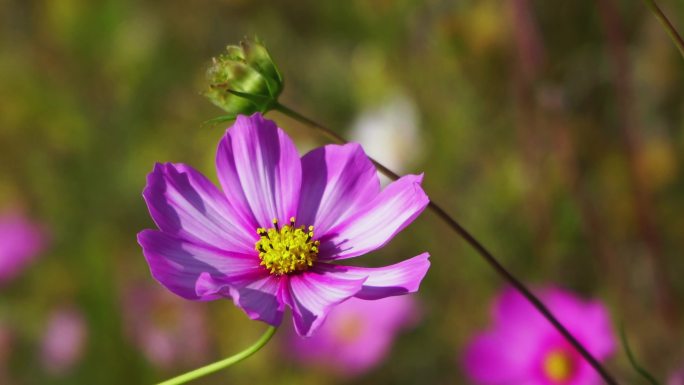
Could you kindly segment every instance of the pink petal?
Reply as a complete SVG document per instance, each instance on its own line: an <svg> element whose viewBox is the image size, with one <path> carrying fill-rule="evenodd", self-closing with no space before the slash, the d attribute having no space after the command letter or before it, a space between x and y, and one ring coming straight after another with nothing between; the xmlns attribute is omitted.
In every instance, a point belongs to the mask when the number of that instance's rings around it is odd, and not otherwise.
<svg viewBox="0 0 684 385"><path fill-rule="evenodd" d="M213 184L197 171L188 166L180 164L156 164L154 170L148 176L148 182L143 194L151 215L160 230L198 243L220 248L228 251L242 253L251 253L257 238L256 234L245 231L245 223L240 220L235 211L222 194Z"/></svg>
<svg viewBox="0 0 684 385"><path fill-rule="evenodd" d="M399 263L384 267L372 268L333 265L324 263L319 263L317 267L323 269L340 278L355 279L367 277L361 290L354 297L367 300L375 300L387 297L416 292L430 265L428 253L424 253L417 256Z"/></svg>
<svg viewBox="0 0 684 385"><path fill-rule="evenodd" d="M48 243L47 235L41 225L33 223L27 218L18 213L6 213L0 214L0 283L7 282L15 277L44 251Z"/></svg>
<svg viewBox="0 0 684 385"><path fill-rule="evenodd" d="M613 353L616 347L616 341L607 309L600 303L596 301L585 301L570 292L556 288L546 288L542 290L537 290L537 294L543 302L566 328L594 355L599 358L604 358ZM539 335L543 334L561 337L558 333L525 298L511 287L507 287L498 298L494 308L495 322L504 327L516 329L518 334Z"/></svg>
<svg viewBox="0 0 684 385"><path fill-rule="evenodd" d="M510 341L507 336L497 332L479 334L467 347L463 357L463 367L468 377L475 383L486 385L530 384L529 373L535 371L535 354L530 354L528 349L518 350L514 341Z"/></svg>
<svg viewBox="0 0 684 385"><path fill-rule="evenodd" d="M254 255L231 253L204 245L199 245L163 232L152 230L144 230L138 234L138 242L142 247L153 277L172 292L187 299L196 300L209 300L228 296L228 285L233 281L250 277L265 270L259 265L259 259Z"/></svg>
<svg viewBox="0 0 684 385"><path fill-rule="evenodd" d="M383 246L388 242L400 231L413 221L425 208L430 201L421 187L422 175L407 175L392 183L388 186L372 201L362 208L354 215L342 223L329 230L327 234L322 235L320 239L321 243L319 257L323 259L341 259L354 257L367 253Z"/></svg>
<svg viewBox="0 0 684 385"><path fill-rule="evenodd" d="M300 274L289 276L289 293L284 298L293 310L293 317L297 333L302 336L309 336L322 324L331 308L336 305L355 295L361 289L366 278L354 279L346 279L337 277L325 271L318 271L314 268Z"/></svg>
<svg viewBox="0 0 684 385"><path fill-rule="evenodd" d="M380 192L380 184L375 167L357 143L351 143L344 145L329 145L314 149L301 159L302 169L302 187L297 218L298 222L305 225L315 225L315 234L325 234L329 229L342 222L355 213L368 202L373 200Z"/></svg>
<svg viewBox="0 0 684 385"><path fill-rule="evenodd" d="M511 325L512 329L520 325L525 325L537 330L550 330L553 328L548 326L547 322L531 304L518 292L512 287L507 286L501 292L496 299L492 308L494 323L502 325Z"/></svg>
<svg viewBox="0 0 684 385"><path fill-rule="evenodd" d="M361 374L381 363L390 351L391 346L398 332L413 325L419 316L417 306L412 296L398 296L375 301L368 301L352 298L336 306L331 311L325 323L311 337L303 338L293 333L289 334L288 355L298 360L306 366L321 365L345 377L349 377Z"/></svg>
<svg viewBox="0 0 684 385"><path fill-rule="evenodd" d="M541 298L564 325L595 357L603 359L609 356L615 351L617 343L607 308L598 301L587 301L567 291L552 287L540 292Z"/></svg>
<svg viewBox="0 0 684 385"><path fill-rule="evenodd" d="M82 313L78 310L74 308L65 308L55 311L50 317L43 336L42 347L42 358L43 364L50 373L57 374L63 374L69 370L82 358L87 337L88 332L86 322Z"/></svg>
<svg viewBox="0 0 684 385"><path fill-rule="evenodd" d="M296 215L301 181L301 167L299 155L291 139L272 121L264 119L259 113L249 116L239 116L233 126L229 129L219 145L217 156L217 169L220 182L229 202L241 212L242 219L250 221L254 231L258 227L272 227L272 219L276 218L282 222L288 222L291 217Z"/></svg>
<svg viewBox="0 0 684 385"><path fill-rule="evenodd" d="M247 277L243 280L237 280L233 282L230 288L230 292L236 306L240 307L251 319L265 322L273 326L278 326L282 320L285 304L283 297L282 291L287 289L287 276L281 276L279 277L271 275L264 269L260 265L261 270L260 274L253 277Z"/></svg>

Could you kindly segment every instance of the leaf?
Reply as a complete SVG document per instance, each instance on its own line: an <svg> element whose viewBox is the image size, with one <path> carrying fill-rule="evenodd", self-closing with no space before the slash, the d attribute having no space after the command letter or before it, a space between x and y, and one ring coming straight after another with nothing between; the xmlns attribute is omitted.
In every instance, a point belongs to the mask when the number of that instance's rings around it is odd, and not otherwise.
<svg viewBox="0 0 684 385"><path fill-rule="evenodd" d="M235 115L223 115L204 121L201 126L203 128L210 126L214 126L217 124L230 121L235 120Z"/></svg>

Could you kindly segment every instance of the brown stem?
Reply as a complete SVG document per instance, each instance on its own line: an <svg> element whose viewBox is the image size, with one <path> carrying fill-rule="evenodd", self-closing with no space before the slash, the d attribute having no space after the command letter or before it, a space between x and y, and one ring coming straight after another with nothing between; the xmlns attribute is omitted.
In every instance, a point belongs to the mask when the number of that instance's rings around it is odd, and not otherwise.
<svg viewBox="0 0 684 385"><path fill-rule="evenodd" d="M675 45L678 49L681 55L684 57L684 40L667 17L662 11L654 0L644 0L644 2L661 24L667 32Z"/></svg>
<svg viewBox="0 0 684 385"><path fill-rule="evenodd" d="M577 351L601 376L607 384L614 385L619 384L607 371L568 330L564 327L544 304L520 281L505 268L486 248L442 208L431 199L428 207L453 230L461 236L470 246L474 248L497 273L529 301ZM326 127L283 105L277 104L275 109L292 118L308 125L318 130L333 141L341 144L348 143L345 139ZM383 165L372 159L371 160L379 171L393 180L400 179L398 175Z"/></svg>

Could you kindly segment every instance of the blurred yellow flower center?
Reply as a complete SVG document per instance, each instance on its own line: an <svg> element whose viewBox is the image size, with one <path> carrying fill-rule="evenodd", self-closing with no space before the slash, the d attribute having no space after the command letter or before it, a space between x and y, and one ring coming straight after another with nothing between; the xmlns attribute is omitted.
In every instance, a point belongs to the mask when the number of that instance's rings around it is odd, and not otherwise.
<svg viewBox="0 0 684 385"><path fill-rule="evenodd" d="M341 342L346 343L352 343L358 340L362 336L364 329L364 320L356 314L351 314L346 314L342 316L338 316L334 325L337 339Z"/></svg>
<svg viewBox="0 0 684 385"><path fill-rule="evenodd" d="M295 218L291 217L290 224L280 227L277 219L273 219L273 228L267 229L258 227L257 232L260 238L255 245L255 249L259 252L259 256L261 263L271 274L278 275L288 274L297 271L304 271L311 267L317 258L319 241L313 241L313 226L303 226L295 227Z"/></svg>
<svg viewBox="0 0 684 385"><path fill-rule="evenodd" d="M545 375L553 382L560 383L567 381L572 376L573 368L573 362L570 356L564 350L555 350L546 355L543 366Z"/></svg>

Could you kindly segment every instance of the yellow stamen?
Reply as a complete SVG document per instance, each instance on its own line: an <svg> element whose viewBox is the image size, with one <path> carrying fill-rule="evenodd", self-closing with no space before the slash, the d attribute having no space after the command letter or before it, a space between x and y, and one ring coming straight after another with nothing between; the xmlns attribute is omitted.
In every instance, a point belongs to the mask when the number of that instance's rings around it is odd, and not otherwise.
<svg viewBox="0 0 684 385"><path fill-rule="evenodd" d="M574 365L571 357L565 350L554 350L546 355L543 366L545 375L552 381L556 383L562 383L570 379L574 370Z"/></svg>
<svg viewBox="0 0 684 385"><path fill-rule="evenodd" d="M317 258L319 241L313 241L313 226L303 226L295 227L296 220L292 216L288 225L280 227L277 219L273 219L273 228L269 229L259 228L256 231L261 238L255 243L255 249L259 252L259 256L261 263L271 274L278 275L288 274L297 271L303 271L313 266Z"/></svg>

